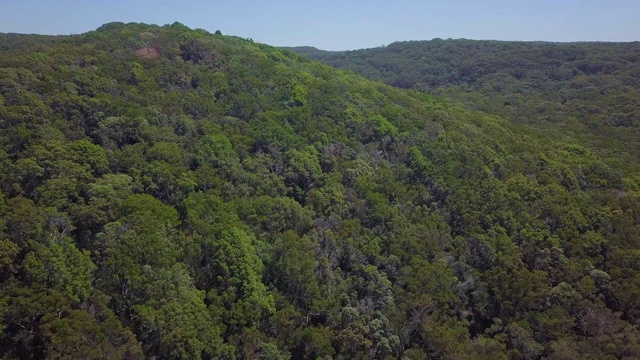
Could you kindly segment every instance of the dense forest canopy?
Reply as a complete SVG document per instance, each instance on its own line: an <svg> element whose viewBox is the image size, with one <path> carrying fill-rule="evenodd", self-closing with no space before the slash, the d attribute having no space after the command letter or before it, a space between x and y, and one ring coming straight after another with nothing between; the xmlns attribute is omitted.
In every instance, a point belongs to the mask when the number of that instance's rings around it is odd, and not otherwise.
<svg viewBox="0 0 640 360"><path fill-rule="evenodd" d="M614 141L609 153L589 142L601 135L576 127L575 136L552 136L525 122L514 121L504 112L473 111L458 104L463 90L433 94L395 88L276 48L243 39L190 29L179 23L165 26L111 23L85 34L70 36L0 35L0 357L8 359L72 358L101 359L318 359L571 359L582 358L631 359L640 357L640 194L637 175L638 159L619 153ZM611 106L630 107L623 97L605 97ZM624 138L630 149L638 149L637 137ZM624 128L634 132L638 125L632 117ZM608 132L616 126L597 121Z"/></svg>
<svg viewBox="0 0 640 360"><path fill-rule="evenodd" d="M451 40L434 39L430 41L413 41L393 43L385 47L342 52L323 51L310 47L289 48L337 67L352 70L369 78L383 81L399 88L411 88L455 100L469 109L500 115L513 123L524 125L537 132L561 141L576 142L594 151L630 174L640 172L639 164L640 150L637 140L640 136L640 42L626 43L566 43Z"/></svg>

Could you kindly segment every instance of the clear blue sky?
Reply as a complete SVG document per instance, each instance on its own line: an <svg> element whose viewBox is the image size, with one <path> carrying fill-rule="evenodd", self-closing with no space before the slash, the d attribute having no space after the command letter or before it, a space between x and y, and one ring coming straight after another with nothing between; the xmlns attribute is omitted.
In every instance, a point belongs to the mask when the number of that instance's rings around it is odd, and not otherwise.
<svg viewBox="0 0 640 360"><path fill-rule="evenodd" d="M436 37L479 39L565 41L640 41L640 0L387 0L352 1L325 0L321 1L293 0L209 0L174 1L159 0L0 0L0 32L55 34L83 33L111 21L154 23L161 25L178 21L190 27L222 32L277 46L309 45L328 50L341 50L374 47L400 40L428 40Z"/></svg>

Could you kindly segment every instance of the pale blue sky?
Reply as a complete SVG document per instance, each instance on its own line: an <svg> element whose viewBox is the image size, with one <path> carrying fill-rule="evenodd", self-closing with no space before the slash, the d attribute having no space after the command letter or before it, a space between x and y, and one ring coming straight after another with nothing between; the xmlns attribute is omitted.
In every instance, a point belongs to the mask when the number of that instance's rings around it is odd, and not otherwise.
<svg viewBox="0 0 640 360"><path fill-rule="evenodd" d="M0 32L55 34L83 33L111 21L154 23L161 25L178 21L192 28L203 28L212 32L219 29L225 34L235 35L276 46L308 45L329 50L341 50L374 47L400 40L428 40L436 37L445 38L564 41L640 41L640 0L446 0L350 1L327 0L321 1L291 0L273 1L241 0L181 1L157 0L0 0Z"/></svg>

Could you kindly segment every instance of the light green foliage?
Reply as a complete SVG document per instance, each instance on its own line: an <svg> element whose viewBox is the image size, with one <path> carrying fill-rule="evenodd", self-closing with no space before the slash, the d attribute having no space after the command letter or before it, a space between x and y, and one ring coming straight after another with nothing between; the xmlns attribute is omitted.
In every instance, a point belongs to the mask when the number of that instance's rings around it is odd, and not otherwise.
<svg viewBox="0 0 640 360"><path fill-rule="evenodd" d="M222 134L210 134L202 139L196 146L196 155L195 160L199 165L209 164L218 169L225 174L232 176L238 170L239 164L238 156L234 151L228 138Z"/></svg>
<svg viewBox="0 0 640 360"><path fill-rule="evenodd" d="M112 199L118 197L126 197L131 190L130 188L132 181L131 177L125 174L108 174L99 179L95 183L91 185L90 192L92 198L101 198Z"/></svg>
<svg viewBox="0 0 640 360"><path fill-rule="evenodd" d="M221 316L226 324L234 329L255 326L262 318L275 311L273 300L262 281L263 264L257 253L260 244L245 227L229 205L224 203L216 195L197 193L190 196L186 202L188 214L187 223L199 232L195 238L197 247L194 251L193 269L197 283L208 292L209 301L229 311Z"/></svg>
<svg viewBox="0 0 640 360"><path fill-rule="evenodd" d="M153 197L145 194L138 194L127 197L122 204L122 215L128 217L133 217L137 215L143 216L150 220L152 219L154 224L170 228L180 224L177 211L175 209L163 204ZM147 224L141 224L141 226L147 226Z"/></svg>
<svg viewBox="0 0 640 360"><path fill-rule="evenodd" d="M204 303L205 293L194 288L193 283L184 266L179 263L169 268L158 270L147 269L148 281L146 285L145 293L149 300L142 304L133 306L134 317L145 330L139 337L145 342L150 337L160 337L157 341L158 352L164 356L174 358L187 358L194 359L218 357L230 350L222 347L220 336L220 328L213 320Z"/></svg>
<svg viewBox="0 0 640 360"><path fill-rule="evenodd" d="M312 186L315 181L319 180L322 173L318 159L318 152L314 147L310 146L301 151L295 150L290 150L284 154L287 159L288 157L288 166L284 174L286 181L293 186L301 190L298 191L306 192Z"/></svg>
<svg viewBox="0 0 640 360"><path fill-rule="evenodd" d="M80 252L67 236L47 244L31 243L33 249L23 260L22 265L26 280L33 288L42 291L57 291L69 298L69 301L76 302L82 301L88 298L92 290L91 284L95 267L88 256L88 252Z"/></svg>
<svg viewBox="0 0 640 360"><path fill-rule="evenodd" d="M389 135L390 136L395 136L398 134L398 130L391 122L381 115L374 115L371 119L375 127L376 131L380 137Z"/></svg>
<svg viewBox="0 0 640 360"><path fill-rule="evenodd" d="M301 85L298 84L293 87L293 91L292 93L291 100L287 105L291 107L299 106L303 106L307 104L307 96L308 92L305 86Z"/></svg>
<svg viewBox="0 0 640 360"><path fill-rule="evenodd" d="M246 232L237 228L231 228L226 231L207 248L211 253L205 255L211 264L209 269L211 278L211 285L225 303L233 303L228 321L231 326L253 326L263 317L274 311L273 299L267 294L266 289L261 279L263 265L257 254L252 240Z"/></svg>
<svg viewBox="0 0 640 360"><path fill-rule="evenodd" d="M76 162L84 164L85 163L90 165L94 175L101 175L108 171L108 161L106 153L103 148L86 140L81 140L73 143L71 146L72 151L74 151L77 158Z"/></svg>

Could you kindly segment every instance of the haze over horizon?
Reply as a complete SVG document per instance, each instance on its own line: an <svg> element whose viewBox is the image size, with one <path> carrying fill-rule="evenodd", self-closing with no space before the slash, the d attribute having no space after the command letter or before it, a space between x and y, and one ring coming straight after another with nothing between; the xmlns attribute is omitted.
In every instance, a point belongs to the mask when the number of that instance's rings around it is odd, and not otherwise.
<svg viewBox="0 0 640 360"><path fill-rule="evenodd" d="M0 359L191 359L195 360L388 359L585 359L640 359L640 42L605 42L601 40L637 40L639 28L632 20L639 6L619 0L614 8L588 0L553 6L546 0L530 5L494 0L481 7L462 2L433 5L426 0L390 5L374 0L360 6L328 0L321 5L189 1L178 8L168 1L28 0L26 7L15 0L0 13ZM328 49L370 48L353 51L284 50L281 45L305 45ZM432 38L495 38L503 41L449 40L388 42ZM17 34L3 32L70 34L63 36Z"/></svg>
<svg viewBox="0 0 640 360"><path fill-rule="evenodd" d="M640 13L640 2L628 0L596 1L569 0L561 2L545 0L535 2L496 0L482 1L460 0L443 3L432 1L404 1L392 3L380 0L347 2L332 0L321 2L283 0L273 3L254 1L214 1L194 0L186 2L141 0L133 3L120 0L98 3L75 0L60 0L54 5L44 0L27 0L19 2L6 2L0 15L0 32L53 34L75 34L90 31L108 22L140 22L162 25L178 21L192 28L202 28L212 32L218 30L225 34L251 38L258 42L276 46L311 46L326 50L347 50L374 47L404 40L428 40L434 38L462 38L482 40L543 41L569 42L574 41L610 41L623 42L640 40L640 28L637 24L636 14Z"/></svg>

